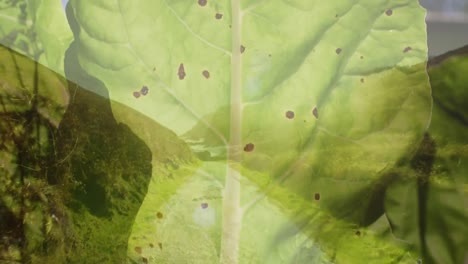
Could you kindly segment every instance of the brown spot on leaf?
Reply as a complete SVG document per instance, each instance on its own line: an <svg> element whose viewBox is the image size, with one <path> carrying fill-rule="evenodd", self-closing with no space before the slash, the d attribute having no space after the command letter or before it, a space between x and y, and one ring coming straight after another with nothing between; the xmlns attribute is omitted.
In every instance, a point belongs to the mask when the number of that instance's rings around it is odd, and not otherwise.
<svg viewBox="0 0 468 264"><path fill-rule="evenodd" d="M146 86L143 86L140 91L141 94L144 95L144 96L148 94L149 90L150 89Z"/></svg>
<svg viewBox="0 0 468 264"><path fill-rule="evenodd" d="M139 98L141 96L140 92L136 91L134 93L133 91L133 95L135 98Z"/></svg>
<svg viewBox="0 0 468 264"><path fill-rule="evenodd" d="M162 219L163 218L163 214L161 212L157 212L156 216L157 216L158 219Z"/></svg>
<svg viewBox="0 0 468 264"><path fill-rule="evenodd" d="M148 259L144 257L143 256L142 261L143 263L147 264L148 263Z"/></svg>
<svg viewBox="0 0 468 264"><path fill-rule="evenodd" d="M385 12L385 13L387 16L391 16L393 14L393 10L391 9L387 9Z"/></svg>
<svg viewBox="0 0 468 264"><path fill-rule="evenodd" d="M356 237L357 236L360 236L361 234L361 232L359 230L355 232Z"/></svg>
<svg viewBox="0 0 468 264"><path fill-rule="evenodd" d="M244 53L245 49L246 49L245 46L241 45L240 50L241 53Z"/></svg>
<svg viewBox="0 0 468 264"><path fill-rule="evenodd" d="M179 80L183 80L184 79L186 75L184 67L185 66L181 63L178 69L178 72Z"/></svg>
<svg viewBox="0 0 468 264"><path fill-rule="evenodd" d="M253 143L249 143L245 145L244 150L246 152L252 152L254 149L254 145Z"/></svg>
<svg viewBox="0 0 468 264"><path fill-rule="evenodd" d="M312 110L312 113L317 120L318 118L318 111L317 107L313 107L315 108Z"/></svg>
<svg viewBox="0 0 468 264"><path fill-rule="evenodd" d="M291 119L293 119L295 117L295 113L292 111L287 111L285 114L286 118Z"/></svg>
<svg viewBox="0 0 468 264"><path fill-rule="evenodd" d="M320 193L315 193L314 196L314 198L316 201L320 200Z"/></svg>
<svg viewBox="0 0 468 264"><path fill-rule="evenodd" d="M198 4L203 7L204 6L206 6L207 2L207 0L198 0Z"/></svg>
<svg viewBox="0 0 468 264"><path fill-rule="evenodd" d="M159 242L158 245L161 251L163 248L163 246L161 242Z"/></svg>
<svg viewBox="0 0 468 264"><path fill-rule="evenodd" d="M149 246L152 248L154 248L154 244L150 243L149 242Z"/></svg>
<svg viewBox="0 0 468 264"><path fill-rule="evenodd" d="M207 79L211 78L210 77L210 75L209 71L205 70L202 72L202 75Z"/></svg>
<svg viewBox="0 0 468 264"><path fill-rule="evenodd" d="M142 252L142 248L138 246L137 245L134 249L137 254L141 254Z"/></svg>
<svg viewBox="0 0 468 264"><path fill-rule="evenodd" d="M215 16L215 18L219 20L220 19L222 19L223 15L224 14L216 13Z"/></svg>
<svg viewBox="0 0 468 264"><path fill-rule="evenodd" d="M361 83L364 83L365 79L364 81L364 78L362 78L360 79Z"/></svg>
<svg viewBox="0 0 468 264"><path fill-rule="evenodd" d="M343 51L342 50L341 48L337 48L336 51L337 54L339 54Z"/></svg>
<svg viewBox="0 0 468 264"><path fill-rule="evenodd" d="M412 48L408 46L409 47L407 47L402 51L405 53L406 53L412 50Z"/></svg>

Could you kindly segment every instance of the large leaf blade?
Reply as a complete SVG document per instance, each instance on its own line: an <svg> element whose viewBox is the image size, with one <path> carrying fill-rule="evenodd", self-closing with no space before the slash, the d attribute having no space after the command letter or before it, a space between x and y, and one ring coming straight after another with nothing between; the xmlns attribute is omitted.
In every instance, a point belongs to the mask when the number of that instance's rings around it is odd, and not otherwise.
<svg viewBox="0 0 468 264"><path fill-rule="evenodd" d="M430 99L427 78L422 64L426 59L424 13L416 1L371 1L322 3L294 1L284 2L242 2L235 18L229 2L148 1L135 6L132 1L103 2L72 1L69 15L76 40L79 62L87 72L99 77L110 89L110 97L138 110L183 136L190 142L196 142L196 150L204 150L225 158L227 148L240 152L249 142L255 145L254 153L246 153L242 158L248 167L269 172L280 177L301 157L324 178L337 176L362 181L372 180L382 171L393 164L405 153L413 150L429 121ZM241 141L227 147L235 127L240 127ZM149 87L149 97L137 98L132 94L144 86ZM239 78L241 90L233 95L232 78ZM342 162L353 165L337 171L332 169ZM238 38L243 47L232 47L231 40ZM239 67L242 72L233 77L233 68ZM288 110L294 113L294 119L287 118ZM375 157L370 162L365 159L370 153ZM215 14L223 14L222 19L217 19ZM292 180L302 182L302 176ZM233 62L239 57L240 66ZM112 29L100 26L107 23ZM282 45L284 39L288 40L287 45ZM417 23L408 23L416 18ZM302 173L310 175L310 170Z"/></svg>
<svg viewBox="0 0 468 264"><path fill-rule="evenodd" d="M109 90L110 97L143 113L172 130L192 145L192 149L212 159L225 160L227 165L223 211L223 229L228 240L222 239L221 247L236 252L242 216L238 178L243 176L239 165L270 175L272 180L280 180L287 188L309 200L322 193L321 204L337 216L363 224L369 222L367 216L371 200L385 172L399 160L414 152L428 124L431 106L431 99L424 64L426 60L424 13L416 1L369 1L324 3L316 1L259 2L226 1L222 2L192 1L146 1L138 5L124 0L115 2L101 1L71 1L67 13L74 35L77 60L86 73L100 79ZM233 263L234 253L223 260Z"/></svg>

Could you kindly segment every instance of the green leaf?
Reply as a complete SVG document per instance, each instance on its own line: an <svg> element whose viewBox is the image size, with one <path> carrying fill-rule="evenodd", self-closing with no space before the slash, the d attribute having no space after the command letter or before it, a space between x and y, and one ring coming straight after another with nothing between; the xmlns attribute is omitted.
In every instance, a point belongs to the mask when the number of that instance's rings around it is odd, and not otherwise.
<svg viewBox="0 0 468 264"><path fill-rule="evenodd" d="M468 89L466 89L467 77L465 73L468 68L468 59L467 46L448 53L448 58L429 69L429 74L433 91L434 107L431 126L429 132L434 139L437 149L431 174L429 197L427 203L428 208L427 225L427 251L429 263L459 263L466 262L468 243L468 228L466 224L468 220L468 147L468 115L466 104L468 97Z"/></svg>
<svg viewBox="0 0 468 264"><path fill-rule="evenodd" d="M468 56L468 45L434 58L429 61L431 85L433 86L433 89L435 104L447 112L459 115L466 121L468 118L468 111L465 106L465 103L468 99L468 92L463 87L468 81L468 77L462 73L468 69L468 61L466 57Z"/></svg>
<svg viewBox="0 0 468 264"><path fill-rule="evenodd" d="M431 100L424 64L427 52L423 9L414 0L392 2L363 0L356 3L349 2L289 1L282 3L256 1L237 3L232 8L229 1L209 2L205 5L192 1L144 1L136 6L131 1L105 2L70 1L69 18L75 37L78 60L85 71L101 80L109 89L110 97L147 115L195 145L193 149L207 151L214 155L242 155L242 163L249 168L269 173L279 178L288 176L287 185L308 197L319 191L344 194L346 189L351 187L353 193L368 192L383 171L391 166L406 153L413 151L428 123ZM362 212L342 201L347 195L324 195L324 204L338 212L345 208L344 215L360 219ZM134 94L144 86L149 87L149 95L135 98ZM249 144L255 148L251 153L242 151ZM312 114L315 108L319 119ZM224 15L216 20L216 13ZM241 45L246 48L241 54Z"/></svg>
<svg viewBox="0 0 468 264"><path fill-rule="evenodd" d="M383 1L370 0L325 2L300 0L278 1L163 1L142 1L137 5L132 1L72 1L67 7L67 17L74 35L74 41L70 49L70 65L78 64L85 74L66 69L67 77L92 91L135 109L171 130L186 141L202 159L215 159L225 165L223 192L221 234L219 240L221 262L236 263L242 254L242 229L243 211L241 193L241 180L250 176L243 171L255 171L266 176L267 182L279 183L290 192L309 202L319 195L322 210L331 212L337 221L348 220L362 225L371 222L383 213L383 209L373 210L373 199L386 183L385 173L401 160L414 153L429 123L431 100L425 65L427 54L424 11L415 0ZM88 84L89 76L97 77L109 91L108 95ZM121 112L115 115L119 122L132 122L132 129L138 130L138 125ZM354 262L361 256L342 248L332 253L341 256L354 255ZM269 198L269 186L259 185ZM394 261L394 255L389 253L389 262Z"/></svg>
<svg viewBox="0 0 468 264"><path fill-rule="evenodd" d="M429 69L429 74L433 91L434 101L434 108L431 125L429 132L434 139L437 149L431 179L431 190L429 190L428 213L427 240L427 248L428 257L432 263L461 263L467 260L468 236L468 228L466 224L468 220L468 116L466 105L468 95L466 70L468 69L468 59L467 46L450 53L450 57L440 64Z"/></svg>
<svg viewBox="0 0 468 264"><path fill-rule="evenodd" d="M386 192L385 204L386 212L391 224L393 233L397 237L406 241L421 252L424 257L424 263L462 263L466 260L468 244L468 229L466 223L468 219L468 137L468 126L465 103L468 93L465 85L467 80L465 72L468 67L468 58L465 47L429 60L429 72L434 98L434 106L431 125L428 131L428 139L423 144L420 152L413 158L412 166L400 172L395 182L390 185ZM430 144L433 150L427 151Z"/></svg>
<svg viewBox="0 0 468 264"><path fill-rule="evenodd" d="M66 19L65 13L62 8L61 1L49 0L28 1L30 11L34 16L34 29L44 50L46 61L41 62L51 69L63 75L64 75L64 60L65 52L70 44L73 40L73 35Z"/></svg>
<svg viewBox="0 0 468 264"><path fill-rule="evenodd" d="M309 203L286 189L276 186L268 199L261 199L243 219L241 235L239 263L372 263L416 263L417 256L400 247L392 240L382 241L374 231L348 224L332 217L321 210L317 203ZM219 248L222 212L223 187L225 164L221 162L205 162L200 168L185 166L179 171L175 171L174 180L159 176L150 184L148 193L136 218L129 244L128 256L137 262L144 258L151 263L219 263ZM264 193L256 184L245 177L241 183L243 191L241 201L248 201ZM268 177L254 172L243 171L243 174L257 179ZM292 218L300 210L306 222L299 223ZM280 235L287 227L289 233L278 240ZM168 188L174 191L168 197ZM193 171L189 175L186 171Z"/></svg>
<svg viewBox="0 0 468 264"><path fill-rule="evenodd" d="M41 47L38 46L34 38L33 21L32 15L28 8L28 2L24 0L19 0L15 1L2 1L0 4L0 44L10 48L20 53L36 59L41 51Z"/></svg>
<svg viewBox="0 0 468 264"><path fill-rule="evenodd" d="M429 131L436 143L437 149L437 153L434 165L434 180L443 186L451 186L456 187L457 192L463 195L465 207L468 202L468 161L468 137L466 136L468 132L468 114L465 103L468 98L468 89L465 87L468 80L465 73L468 68L468 56L467 47L455 50L455 54L451 56L440 64L430 68L429 72L433 89L434 99L434 108L431 126Z"/></svg>
<svg viewBox="0 0 468 264"><path fill-rule="evenodd" d="M19 0L15 1L7 1L0 4L0 43L8 47L37 61L64 76L64 58L65 52L69 45L73 41L73 36L67 21L60 1L50 0L40 0L34 1Z"/></svg>

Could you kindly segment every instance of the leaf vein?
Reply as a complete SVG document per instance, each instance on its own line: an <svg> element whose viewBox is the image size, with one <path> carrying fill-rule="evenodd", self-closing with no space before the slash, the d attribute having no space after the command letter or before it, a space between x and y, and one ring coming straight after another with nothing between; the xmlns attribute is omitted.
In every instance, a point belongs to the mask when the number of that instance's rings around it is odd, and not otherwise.
<svg viewBox="0 0 468 264"><path fill-rule="evenodd" d="M216 135L227 145L227 142L223 135L215 128L204 120L199 115L177 96L165 82L157 74L157 78L163 88L164 91L168 94L187 111L202 123ZM155 74L150 71L151 67L145 62L144 62L139 54L135 50L131 42L129 37L127 24L120 4L121 0L116 0L119 8L119 12L122 18L125 32L127 36L129 48L133 52L136 59L143 65L145 69L148 74Z"/></svg>
<svg viewBox="0 0 468 264"><path fill-rule="evenodd" d="M210 47L222 52L229 56L231 56L231 52L228 51L214 44L207 40L203 37L193 31L190 26L186 23L166 1L164 1L165 5L167 6L170 11L183 26L188 31L195 37Z"/></svg>

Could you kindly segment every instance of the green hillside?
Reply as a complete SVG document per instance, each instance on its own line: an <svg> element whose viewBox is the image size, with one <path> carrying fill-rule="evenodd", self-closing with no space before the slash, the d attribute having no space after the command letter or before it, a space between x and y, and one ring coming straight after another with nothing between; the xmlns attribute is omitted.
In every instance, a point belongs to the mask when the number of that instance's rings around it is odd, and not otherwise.
<svg viewBox="0 0 468 264"><path fill-rule="evenodd" d="M13 263L20 259L38 263L121 263L125 261L127 242L135 216L146 193L150 180L177 181L172 174L184 175L181 165L194 163L193 157L187 146L171 132L130 108L116 103L113 108L133 128L119 123L110 109L111 103L108 99L65 80L41 65L2 46L0 50L1 110L0 129L2 134L0 149L2 177L0 197L0 233L5 234L0 243L0 259Z"/></svg>

